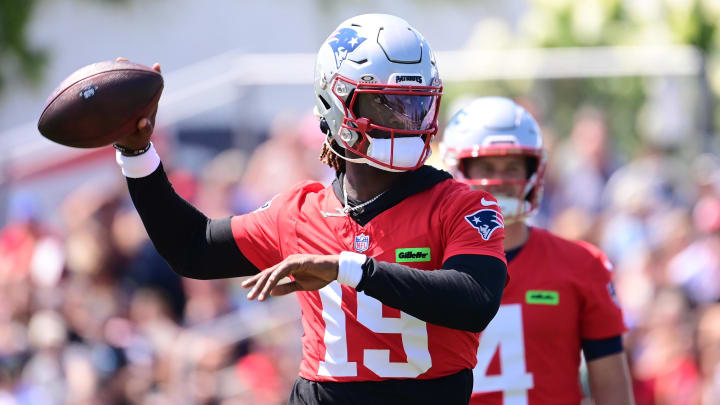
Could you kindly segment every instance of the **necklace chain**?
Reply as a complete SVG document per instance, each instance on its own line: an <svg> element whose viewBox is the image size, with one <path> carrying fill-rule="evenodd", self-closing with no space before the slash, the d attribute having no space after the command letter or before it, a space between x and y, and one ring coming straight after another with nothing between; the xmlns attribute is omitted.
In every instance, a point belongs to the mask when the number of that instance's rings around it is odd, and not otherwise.
<svg viewBox="0 0 720 405"><path fill-rule="evenodd" d="M364 207L378 199L378 198L384 194L386 190L377 195L369 200L365 202L352 207L348 206L348 199L347 188L346 184L343 184L344 204L343 212L347 213L358 210ZM342 182L345 183L345 181Z"/></svg>

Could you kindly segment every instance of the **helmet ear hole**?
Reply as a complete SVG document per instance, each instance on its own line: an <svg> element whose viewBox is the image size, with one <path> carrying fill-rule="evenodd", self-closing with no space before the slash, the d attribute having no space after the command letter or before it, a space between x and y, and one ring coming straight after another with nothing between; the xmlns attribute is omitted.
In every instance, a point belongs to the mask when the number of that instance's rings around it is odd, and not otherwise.
<svg viewBox="0 0 720 405"><path fill-rule="evenodd" d="M321 118L319 124L321 132L328 136L331 136L330 132L330 128L325 118Z"/></svg>
<svg viewBox="0 0 720 405"><path fill-rule="evenodd" d="M539 160L537 157L533 156L527 156L525 160L526 175L526 179L530 179L534 173L536 173L538 169L539 164Z"/></svg>
<svg viewBox="0 0 720 405"><path fill-rule="evenodd" d="M318 98L321 102L325 108L326 111L330 109L331 107L331 106L328 101L323 98L322 95L317 95Z"/></svg>

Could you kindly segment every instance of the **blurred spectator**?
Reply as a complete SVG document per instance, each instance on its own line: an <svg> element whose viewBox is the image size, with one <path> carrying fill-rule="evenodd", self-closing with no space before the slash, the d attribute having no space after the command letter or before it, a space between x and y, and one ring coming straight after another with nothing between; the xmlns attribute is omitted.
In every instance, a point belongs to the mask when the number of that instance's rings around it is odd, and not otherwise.
<svg viewBox="0 0 720 405"><path fill-rule="evenodd" d="M39 201L35 196L28 194L19 194L12 197L9 203L8 224L0 230L0 285L16 282L31 277L38 283L45 286L53 286L58 280L62 271L64 260L63 253L57 239L47 227L38 221L41 209Z"/></svg>
<svg viewBox="0 0 720 405"><path fill-rule="evenodd" d="M705 197L696 204L694 212L694 219L695 227L699 232L699 237L686 248L672 258L669 264L669 276L673 284L683 287L690 298L694 303L707 304L720 300L720 199L715 199L711 197Z"/></svg>
<svg viewBox="0 0 720 405"><path fill-rule="evenodd" d="M700 392L701 400L701 405L707 405L720 403L720 304L716 303L703 310L698 321L697 332L697 343L699 364L702 377L702 387Z"/></svg>
<svg viewBox="0 0 720 405"><path fill-rule="evenodd" d="M614 156L611 149L604 115L601 111L593 107L586 106L580 109L576 115L570 137L558 145L552 155L553 160L549 165L557 194L550 197L553 206L553 214L568 207L578 208L591 213L599 213L603 207L602 194L605 183L615 168Z"/></svg>
<svg viewBox="0 0 720 405"><path fill-rule="evenodd" d="M238 192L239 187L247 165L248 158L246 152L236 149L228 149L215 156L203 169L197 187L196 197L193 202L197 208L210 218L218 218L225 217L235 214L247 212L257 207L253 201L249 201L244 191Z"/></svg>
<svg viewBox="0 0 720 405"><path fill-rule="evenodd" d="M720 188L716 180L720 175L720 168L715 158L706 155L698 159L694 178L697 186L697 199L692 211L692 222L696 235L695 240L682 251L676 254L669 264L670 277L673 283L685 289L690 298L694 303L707 304L720 300Z"/></svg>
<svg viewBox="0 0 720 405"><path fill-rule="evenodd" d="M695 362L692 340L692 320L686 318L688 307L684 295L679 290L665 290L658 294L650 308L646 318L634 338L632 349L633 374L636 380L637 405L651 404L666 405L698 404L699 394L700 374Z"/></svg>
<svg viewBox="0 0 720 405"><path fill-rule="evenodd" d="M247 170L243 179L243 189L251 192L258 202L256 207L268 200L281 191L288 189L301 181L308 179L329 179L332 174L327 167L321 163L318 158L325 137L319 129L319 121L311 114L301 115L287 112L277 115L269 131L269 139L255 150L248 164Z"/></svg>
<svg viewBox="0 0 720 405"><path fill-rule="evenodd" d="M607 215L602 245L613 260L619 263L641 249L653 249L662 245L667 233L656 232L662 229L653 229L653 225L665 223L664 219L672 209L686 204L691 194L688 184L689 174L687 166L672 157L664 155L660 150L650 148L626 165L618 169L609 179L604 192L605 211Z"/></svg>

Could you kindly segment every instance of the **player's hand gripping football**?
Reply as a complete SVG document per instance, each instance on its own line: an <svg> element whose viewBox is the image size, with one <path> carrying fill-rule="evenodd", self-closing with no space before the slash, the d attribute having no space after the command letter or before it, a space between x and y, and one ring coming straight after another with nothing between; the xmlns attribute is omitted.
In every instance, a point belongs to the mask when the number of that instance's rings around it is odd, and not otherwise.
<svg viewBox="0 0 720 405"><path fill-rule="evenodd" d="M145 148L149 143L153 130L157 109L150 115L152 116L141 118L138 122L136 132L123 138L118 139L115 143L127 149L134 150L140 150ZM155 63L151 68L159 73L161 72L161 67L159 63ZM119 56L115 61L127 61L127 59Z"/></svg>
<svg viewBox="0 0 720 405"><path fill-rule="evenodd" d="M245 288L251 288L246 298L252 300L256 298L261 301L267 298L268 294L274 296L285 295L297 291L319 290L337 278L339 261L339 255L324 255L296 254L288 257L281 262L243 281L241 285ZM285 284L278 284L283 278L291 275L293 280Z"/></svg>

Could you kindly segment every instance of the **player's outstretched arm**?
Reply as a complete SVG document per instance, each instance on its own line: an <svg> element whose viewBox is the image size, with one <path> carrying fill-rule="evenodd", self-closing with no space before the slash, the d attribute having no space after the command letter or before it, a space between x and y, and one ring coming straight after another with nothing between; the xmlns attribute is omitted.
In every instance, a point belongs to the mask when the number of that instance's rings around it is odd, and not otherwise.
<svg viewBox="0 0 720 405"><path fill-rule="evenodd" d="M242 286L249 289L248 298L263 300L269 295L282 295L301 290L318 290L335 279L377 299L386 305L398 309L424 321L447 327L474 332L482 331L497 313L506 281L507 269L503 261L495 257L482 255L459 255L448 258L442 269L435 271L420 270L399 264L379 261L352 252L344 252L339 255L293 255L272 267L244 281ZM282 279L291 275L294 280L286 284L278 284Z"/></svg>
<svg viewBox="0 0 720 405"><path fill-rule="evenodd" d="M138 132L121 141L124 148L146 150L135 156L128 156L118 151L117 158L127 179L128 186L132 200L155 247L176 273L186 277L200 279L212 279L245 276L257 273L258 269L248 261L235 244L232 234L230 218L214 220L208 218L176 193L168 179L157 154L151 144L147 149L153 128L151 119L143 118L138 122Z"/></svg>

